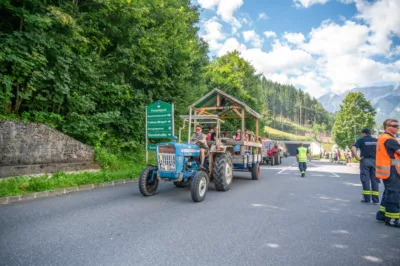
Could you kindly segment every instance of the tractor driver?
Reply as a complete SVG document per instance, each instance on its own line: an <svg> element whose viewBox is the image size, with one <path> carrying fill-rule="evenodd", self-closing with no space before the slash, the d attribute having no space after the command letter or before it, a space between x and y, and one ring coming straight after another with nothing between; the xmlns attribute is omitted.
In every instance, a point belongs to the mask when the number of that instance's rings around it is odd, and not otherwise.
<svg viewBox="0 0 400 266"><path fill-rule="evenodd" d="M201 167L205 168L204 167L204 162L206 153L208 149L208 147L206 141L206 135L202 133L202 128L200 125L196 125L195 132L196 133L193 133L191 140L195 142L198 147L199 145L200 151L200 155Z"/></svg>

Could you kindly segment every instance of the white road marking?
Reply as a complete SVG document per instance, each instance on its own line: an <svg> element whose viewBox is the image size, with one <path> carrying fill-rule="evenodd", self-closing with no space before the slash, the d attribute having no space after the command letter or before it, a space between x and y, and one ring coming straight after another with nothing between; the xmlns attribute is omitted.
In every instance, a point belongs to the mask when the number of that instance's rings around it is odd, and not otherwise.
<svg viewBox="0 0 400 266"><path fill-rule="evenodd" d="M290 166L286 168L281 170L281 171L276 174L280 174L286 170L290 169L292 167Z"/></svg>
<svg viewBox="0 0 400 266"><path fill-rule="evenodd" d="M333 177L340 177L340 176L330 171L324 167L322 167L318 165L311 163L308 164L315 166L319 168L324 168L325 170L333 175Z"/></svg>
<svg viewBox="0 0 400 266"><path fill-rule="evenodd" d="M372 262L382 262L383 260L377 257L369 256L363 256L364 259Z"/></svg>
<svg viewBox="0 0 400 266"><path fill-rule="evenodd" d="M278 244L272 243L267 243L266 245L271 248L277 248L280 246Z"/></svg>

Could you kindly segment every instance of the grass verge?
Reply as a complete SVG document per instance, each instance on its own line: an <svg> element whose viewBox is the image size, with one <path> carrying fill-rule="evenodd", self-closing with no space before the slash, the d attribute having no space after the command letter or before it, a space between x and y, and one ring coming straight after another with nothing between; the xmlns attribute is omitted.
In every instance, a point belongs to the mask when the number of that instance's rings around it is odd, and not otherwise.
<svg viewBox="0 0 400 266"><path fill-rule="evenodd" d="M55 173L51 176L47 174L35 177L31 176L24 176L1 180L0 181L0 197L15 196L57 189L73 187L90 184L97 184L117 180L131 178L135 179L139 175L146 165L142 156L143 152L131 154L119 155L112 154L103 149L96 151L96 160L100 162L102 170L98 172L66 173L61 171ZM155 157L153 153L149 153L149 163L155 163Z"/></svg>
<svg viewBox="0 0 400 266"><path fill-rule="evenodd" d="M23 195L31 193L79 186L89 184L97 184L121 179L136 178L140 173L143 168L141 167L132 167L131 169L116 171L85 172L83 173L69 174L61 172L58 172L50 176L46 174L37 177L25 176L7 179L0 182L0 197Z"/></svg>
<svg viewBox="0 0 400 266"><path fill-rule="evenodd" d="M264 131L266 136L274 140L293 140L312 141L313 139L313 137L309 136L301 136L290 133L284 132L268 126L265 126Z"/></svg>

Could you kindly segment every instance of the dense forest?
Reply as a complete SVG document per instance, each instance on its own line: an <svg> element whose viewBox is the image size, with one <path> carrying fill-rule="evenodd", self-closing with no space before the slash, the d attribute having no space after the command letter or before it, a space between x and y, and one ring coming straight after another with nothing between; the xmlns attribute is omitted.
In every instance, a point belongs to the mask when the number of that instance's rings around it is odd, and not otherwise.
<svg viewBox="0 0 400 266"><path fill-rule="evenodd" d="M207 43L199 37L197 24L200 16L200 9L187 0L0 0L0 118L39 122L47 124L90 145L132 150L142 146L145 138L145 106L158 99L175 104L176 115L186 114L188 105L213 88L219 88L247 103L264 117L262 123L267 124L279 117L284 117L303 125L322 125L330 130L333 118L313 97L289 85L283 85L267 80L235 51L218 58L209 59Z"/></svg>

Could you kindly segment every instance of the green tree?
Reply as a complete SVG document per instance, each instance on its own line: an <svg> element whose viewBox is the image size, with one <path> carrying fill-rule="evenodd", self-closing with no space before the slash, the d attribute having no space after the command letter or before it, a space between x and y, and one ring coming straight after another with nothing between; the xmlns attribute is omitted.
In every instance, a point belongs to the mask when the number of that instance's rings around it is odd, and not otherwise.
<svg viewBox="0 0 400 266"><path fill-rule="evenodd" d="M375 118L376 112L372 105L370 101L366 100L365 96L360 92L354 93L349 93L345 98L342 105L340 105L340 109L336 115L332 133L334 141L338 144L339 147L344 148L353 144L355 140L354 137L358 138L360 133L362 129L366 127L372 129L375 123Z"/></svg>
<svg viewBox="0 0 400 266"><path fill-rule="evenodd" d="M175 103L176 115L187 111L187 104L196 100L206 90L203 77L204 67L208 64L207 45L198 36L199 8L192 5L190 0L138 0L134 1L120 0L87 0L83 1L69 0L62 1L56 0L0 0L0 85L0 117L17 117L25 121L44 122L90 145L103 145L121 148L134 149L143 143L145 136L145 106L157 99Z"/></svg>

